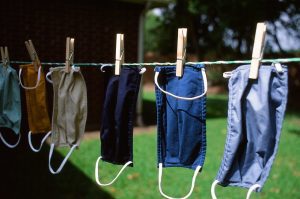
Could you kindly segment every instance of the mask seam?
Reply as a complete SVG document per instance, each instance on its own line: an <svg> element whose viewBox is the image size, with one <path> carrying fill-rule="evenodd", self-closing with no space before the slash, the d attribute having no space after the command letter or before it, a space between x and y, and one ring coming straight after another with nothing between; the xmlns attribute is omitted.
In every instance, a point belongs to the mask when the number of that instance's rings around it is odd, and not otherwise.
<svg viewBox="0 0 300 199"><path fill-rule="evenodd" d="M229 123L230 124L228 129L226 143L224 148L225 148L224 152L224 156L223 160L221 164L221 167L217 176L217 178L220 182L224 182L225 180L225 176L222 180L220 179L221 177L224 173L224 169L227 164L228 160L228 152L229 144L231 140L232 134L232 130L233 120L232 122L233 116L232 117L233 107L233 102L235 98L234 97L235 93L233 91L233 77L232 75L229 81L229 85L232 91L230 92L229 93L229 105L231 106L228 106L229 110L228 111L228 120L230 120Z"/></svg>

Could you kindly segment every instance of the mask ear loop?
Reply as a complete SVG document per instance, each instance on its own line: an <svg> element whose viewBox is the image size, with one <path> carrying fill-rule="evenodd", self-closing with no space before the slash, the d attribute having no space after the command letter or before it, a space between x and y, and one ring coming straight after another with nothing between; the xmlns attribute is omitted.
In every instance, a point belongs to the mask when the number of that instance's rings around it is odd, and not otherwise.
<svg viewBox="0 0 300 199"><path fill-rule="evenodd" d="M21 139L21 135L19 132L18 136L19 134L18 141L14 144L10 144L6 141L2 135L2 132L0 132L0 138L5 145L9 148L15 148L19 143Z"/></svg>
<svg viewBox="0 0 300 199"><path fill-rule="evenodd" d="M49 162L48 166L49 164L49 169L52 174L56 174L60 173L67 161L70 156L74 150L78 145L77 144L73 145L68 153L65 157L58 169L55 171L52 169L51 164L51 160L53 153L54 148L54 144L51 144L50 149L49 156L49 160L48 164Z"/></svg>
<svg viewBox="0 0 300 199"><path fill-rule="evenodd" d="M52 73L50 70L46 75L46 79L49 83L53 84L53 82L49 77Z"/></svg>
<svg viewBox="0 0 300 199"><path fill-rule="evenodd" d="M100 69L102 71L100 72L105 72L104 68L107 67L112 67L112 65L108 64L103 64Z"/></svg>
<svg viewBox="0 0 300 199"><path fill-rule="evenodd" d="M140 70L139 74L141 75L145 73L147 69L145 69L147 68L141 65L140 66L139 68Z"/></svg>
<svg viewBox="0 0 300 199"><path fill-rule="evenodd" d="M99 179L99 173L98 169L99 165L99 161L100 161L102 157L101 156L99 157L98 158L96 162L95 169L95 178L98 185L103 186L108 186L114 183L121 174L126 167L131 164L132 164L132 161L129 161L124 165L123 166L119 172L116 176L111 182L107 183L101 183Z"/></svg>
<svg viewBox="0 0 300 199"><path fill-rule="evenodd" d="M193 100L198 99L204 96L205 96L205 95L207 91L207 79L206 75L205 70L206 69L202 68L201 69L203 80L204 88L204 92L200 95L194 97L190 97L192 98L178 96L164 90L159 86L158 81L159 72L155 72L155 75L154 80L155 84L160 91L175 98L183 100Z"/></svg>
<svg viewBox="0 0 300 199"><path fill-rule="evenodd" d="M276 72L279 76L279 72L281 75L284 71L283 72L283 68L281 64L282 63L276 62L274 62L270 65L276 69Z"/></svg>
<svg viewBox="0 0 300 199"><path fill-rule="evenodd" d="M41 149L43 145L47 138L51 135L51 131L48 132L43 138L38 149L36 149L33 145L31 140L31 136L32 132L30 130L28 133L28 139L29 145L32 151L37 152L39 152Z"/></svg>
<svg viewBox="0 0 300 199"><path fill-rule="evenodd" d="M22 67L19 71L19 80L21 87L27 90L30 90L35 89L39 86L41 75L41 66L39 66L38 73L37 81L35 86L33 87L27 87L23 85L21 77L22 69Z"/></svg>
<svg viewBox="0 0 300 199"><path fill-rule="evenodd" d="M216 180L212 183L211 188L211 195L212 199L217 199L215 192L216 185L220 182L217 180Z"/></svg>
<svg viewBox="0 0 300 199"><path fill-rule="evenodd" d="M76 72L79 72L80 71L80 67L75 67L75 65L72 65L72 70Z"/></svg>
<svg viewBox="0 0 300 199"><path fill-rule="evenodd" d="M201 166L197 166L196 171L195 169L194 174L192 180L192 184L189 192L186 196L179 198L175 198L168 196L164 193L163 192L161 187L162 175L162 169L163 171L162 163L159 163L159 172L158 176L159 190L162 196L166 197L164 198L173 199L187 199L192 193L194 188L197 175L199 172L201 168Z"/></svg>
<svg viewBox="0 0 300 199"><path fill-rule="evenodd" d="M250 199L250 197L253 191L256 190L256 189L261 187L261 185L257 184L253 184L255 185L252 185L249 189L247 193L247 195L246 199Z"/></svg>

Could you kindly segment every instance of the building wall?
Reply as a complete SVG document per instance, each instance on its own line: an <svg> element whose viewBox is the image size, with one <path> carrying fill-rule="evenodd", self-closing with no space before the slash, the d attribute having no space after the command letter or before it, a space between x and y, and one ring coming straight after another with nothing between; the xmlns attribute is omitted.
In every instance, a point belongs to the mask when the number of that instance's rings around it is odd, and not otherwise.
<svg viewBox="0 0 300 199"><path fill-rule="evenodd" d="M27 1L23 0L9 0L0 6L0 46L9 46L10 60L31 61L23 41L31 39L33 42L40 58L42 62L64 62L65 58L65 49L66 37L70 36L75 38L75 53L74 62L114 62L116 33L125 33L125 58L127 62L134 62L137 60L138 32L138 26L139 16L143 9L143 5L121 2L109 0L105 1L97 0L73 1L63 0L51 0L46 1L36 0ZM88 113L87 130L97 130L100 126L100 118L103 94L103 75L98 68L82 68L88 91ZM24 91L22 91L23 103L23 111L22 130L27 129L26 111L24 95ZM51 85L47 84L49 107L52 107L52 91ZM44 69L47 73L49 66L43 66Z"/></svg>

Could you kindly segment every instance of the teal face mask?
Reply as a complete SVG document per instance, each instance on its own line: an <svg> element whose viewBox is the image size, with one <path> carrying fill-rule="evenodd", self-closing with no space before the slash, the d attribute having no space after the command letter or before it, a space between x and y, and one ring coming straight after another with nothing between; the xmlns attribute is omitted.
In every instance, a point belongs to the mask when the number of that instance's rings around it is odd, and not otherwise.
<svg viewBox="0 0 300 199"><path fill-rule="evenodd" d="M10 148L15 148L19 143L21 135L20 136L21 113L21 105L20 92L18 76L16 72L13 68L9 66L5 67L2 65L0 65L0 138L5 145ZM5 140L4 129L9 129L14 132L14 134L18 136L18 141L14 144L10 144ZM9 131L5 131L5 133L7 132Z"/></svg>

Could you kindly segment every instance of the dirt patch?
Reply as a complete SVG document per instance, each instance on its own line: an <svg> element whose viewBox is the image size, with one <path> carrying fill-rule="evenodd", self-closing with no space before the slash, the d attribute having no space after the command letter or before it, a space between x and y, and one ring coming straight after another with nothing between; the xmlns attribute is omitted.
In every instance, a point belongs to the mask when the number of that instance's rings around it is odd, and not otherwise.
<svg viewBox="0 0 300 199"><path fill-rule="evenodd" d="M152 126L138 127L134 127L134 131L133 132L134 134L147 133L151 133L156 131L156 125L150 125ZM85 132L83 140L84 138L84 140L99 139L100 135L99 136L99 131L88 131L86 132Z"/></svg>

